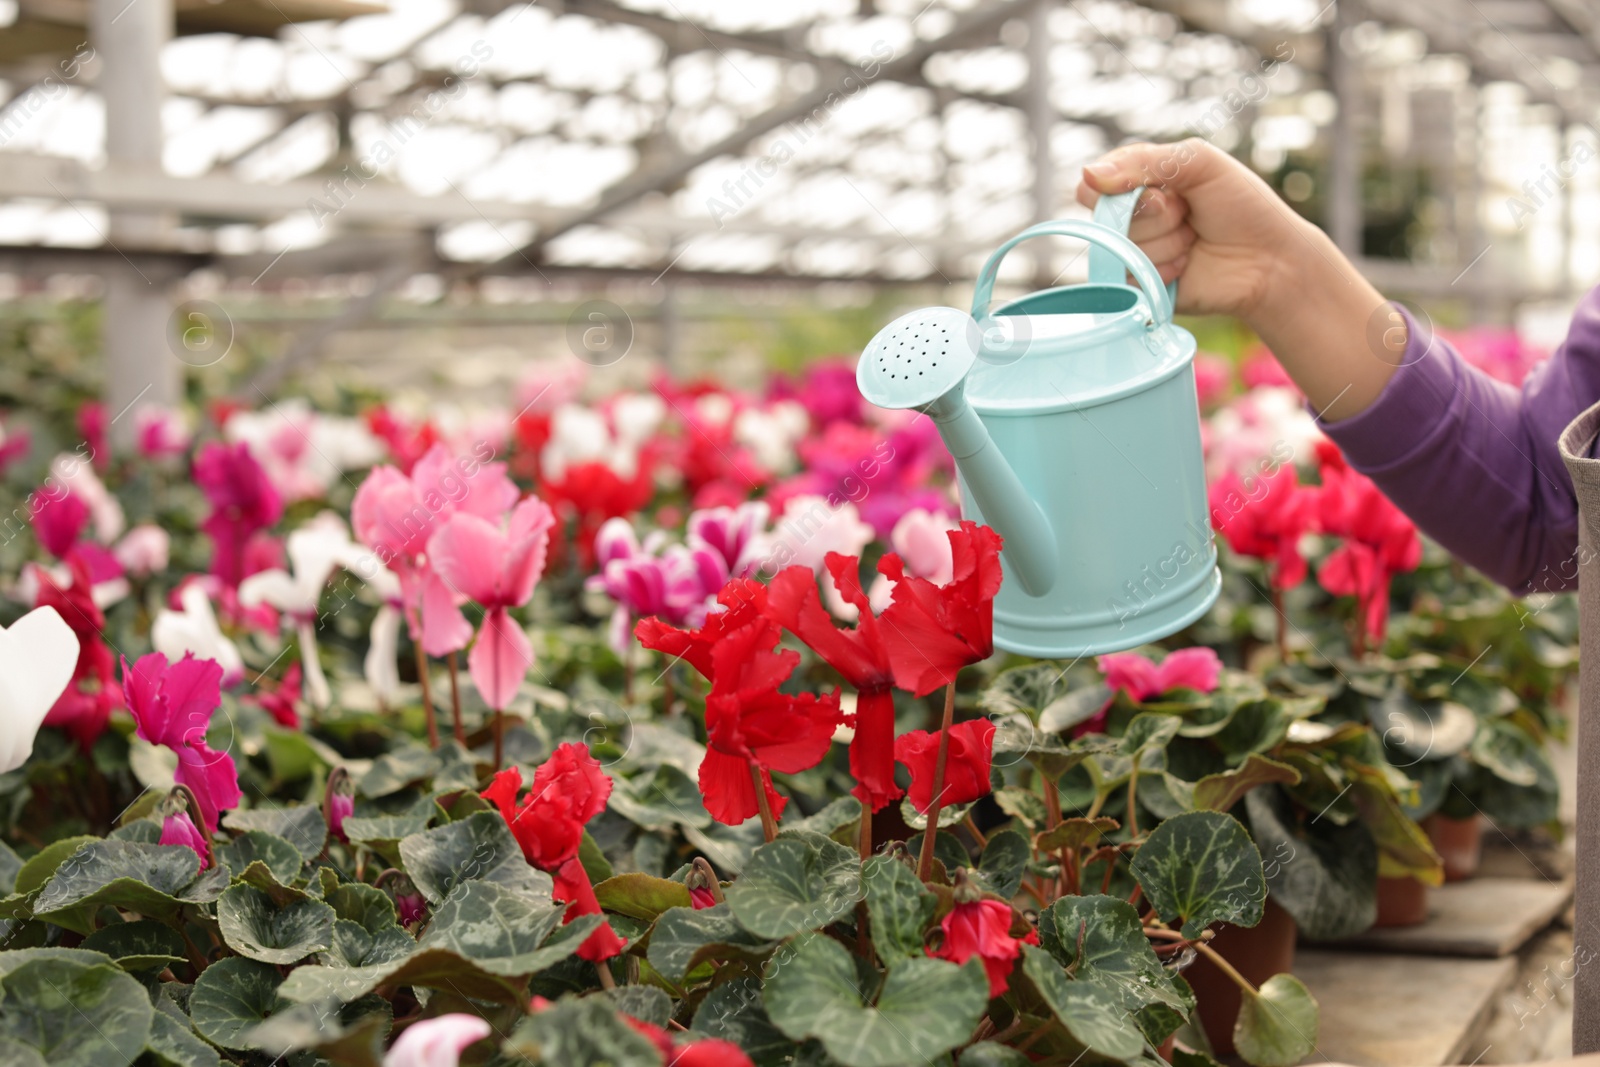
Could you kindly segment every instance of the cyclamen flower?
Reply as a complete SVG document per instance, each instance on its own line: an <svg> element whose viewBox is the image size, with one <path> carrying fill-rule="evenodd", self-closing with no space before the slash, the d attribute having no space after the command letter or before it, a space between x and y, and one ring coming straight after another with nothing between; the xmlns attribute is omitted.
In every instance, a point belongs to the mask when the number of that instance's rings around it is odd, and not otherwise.
<svg viewBox="0 0 1600 1067"><path fill-rule="evenodd" d="M37 496L42 501L32 515L32 523L35 534L41 546L55 558L64 559L80 538L89 521L89 509L82 499L68 490L55 495L42 491Z"/></svg>
<svg viewBox="0 0 1600 1067"><path fill-rule="evenodd" d="M80 655L79 639L54 606L37 607L6 628L0 628L0 707L6 710L0 721L0 773L7 773L23 765L30 756L38 730L57 701L73 681Z"/></svg>
<svg viewBox="0 0 1600 1067"><path fill-rule="evenodd" d="M881 614L893 658L896 685L920 697L954 681L962 667L985 660L993 654L993 600L1002 582L1000 555L1002 540L991 528L966 521L947 535L952 555L952 578L942 585L904 573L904 563L895 552L884 555L878 570L892 582L891 604Z"/></svg>
<svg viewBox="0 0 1600 1067"><path fill-rule="evenodd" d="M300 728L300 720L297 704L303 697L303 674L300 662L293 662L286 668L281 679L274 683L267 681L263 675L255 680L255 693L243 696L241 700L254 704L264 710L281 726L292 729Z"/></svg>
<svg viewBox="0 0 1600 1067"><path fill-rule="evenodd" d="M570 743L558 746L547 761L536 770L528 795L518 801L522 783L521 773L515 766L499 772L481 795L499 809L530 864L553 874L555 898L570 903L563 921L601 912L586 871L578 858L584 824L604 809L613 784L582 744ZM605 922L576 951L583 958L597 963L619 954L626 945Z"/></svg>
<svg viewBox="0 0 1600 1067"><path fill-rule="evenodd" d="M1004 994L1008 988L1008 978L1024 944L1038 944L1037 932L1030 930L1026 937L1012 937L1013 913L1011 907L999 900L983 898L961 901L959 892L953 909L940 921L944 936L938 951L929 950L927 955L962 965L975 956L981 959L988 978L991 998Z"/></svg>
<svg viewBox="0 0 1600 1067"><path fill-rule="evenodd" d="M103 544L112 544L123 531L126 521L124 512L117 498L107 490L86 458L78 453L60 453L52 460L45 485L55 483L87 505L95 538ZM105 455L102 449L91 453L91 457Z"/></svg>
<svg viewBox="0 0 1600 1067"><path fill-rule="evenodd" d="M178 811L164 817L158 845L176 845L190 848L199 858L201 871L208 869L211 864L210 850L206 838L195 825L187 811Z"/></svg>
<svg viewBox="0 0 1600 1067"><path fill-rule="evenodd" d="M664 531L652 531L641 544L629 522L615 517L603 524L594 541L594 552L601 571L587 579L586 588L603 591L617 604L609 630L610 645L620 656L627 652L632 619L654 616L675 625L700 626L715 595L729 578L727 562L721 551L707 543L695 548L668 544Z"/></svg>
<svg viewBox="0 0 1600 1067"><path fill-rule="evenodd" d="M179 413L154 405L140 407L134 414L134 431L136 448L141 456L148 459L160 459L183 454L189 446L193 437Z"/></svg>
<svg viewBox="0 0 1600 1067"><path fill-rule="evenodd" d="M1105 677L1106 683L1112 690L1126 692L1131 700L1140 703L1175 689L1188 689L1203 693L1211 692L1216 689L1222 665L1216 651L1205 647L1192 647L1171 652L1158 665L1146 657L1134 652L1115 653L1099 657L1098 664Z"/></svg>
<svg viewBox="0 0 1600 1067"><path fill-rule="evenodd" d="M236 767L229 753L212 750L206 742L206 731L214 711L220 706L221 666L214 661L186 657L170 665L166 656L156 652L141 657L132 667L122 659L123 689L140 738L173 749L179 759L174 781L188 787L198 801L204 832L215 833L221 811L236 806L241 798Z"/></svg>
<svg viewBox="0 0 1600 1067"><path fill-rule="evenodd" d="M244 558L246 547L252 535L276 523L282 514L283 501L260 465L244 443L229 445L211 440L201 448L194 461L192 475L212 505L212 511L199 525L213 539L214 551L211 570L230 589L236 588L245 576Z"/></svg>
<svg viewBox="0 0 1600 1067"><path fill-rule="evenodd" d="M1320 530L1346 539L1322 562L1317 579L1329 593L1357 598L1360 634L1375 644L1383 640L1389 611L1389 587L1393 575L1414 570L1421 560L1422 545L1415 526L1369 479L1348 467L1338 449L1330 443L1318 451L1323 486L1318 495Z"/></svg>
<svg viewBox="0 0 1600 1067"><path fill-rule="evenodd" d="M489 1036L493 1029L488 1022L476 1016L463 1013L448 1013L431 1018L421 1019L408 1026L383 1057L383 1067L458 1067L461 1054L466 1048Z"/></svg>
<svg viewBox="0 0 1600 1067"><path fill-rule="evenodd" d="M1228 471L1210 486L1209 501L1212 524L1235 553L1265 560L1272 587L1281 590L1298 586L1307 576L1307 563L1299 548L1299 541L1317 521L1317 491L1300 485L1294 466L1286 464L1270 475L1258 475L1250 485L1236 472Z"/></svg>
<svg viewBox="0 0 1600 1067"><path fill-rule="evenodd" d="M160 609L152 625L151 641L155 650L174 660L189 654L216 662L223 671L222 684L231 686L243 678L243 661L236 645L221 631L203 581L191 580L181 586L175 595L182 610Z"/></svg>
<svg viewBox="0 0 1600 1067"><path fill-rule="evenodd" d="M67 562L69 581L59 582L42 569L29 565L39 587L35 607L53 609L71 630L78 641L78 656L69 681L44 718L43 725L67 730L86 751L104 730L111 710L122 704L122 694L116 683L113 659L102 635L105 624L104 616L93 595L93 582L83 558L76 556Z"/></svg>
<svg viewBox="0 0 1600 1067"><path fill-rule="evenodd" d="M550 507L536 497L528 497L512 511L506 530L472 514L455 514L430 537L427 551L432 570L450 587L484 607L485 615L469 656L469 671L479 692L490 707L498 711L510 702L534 661L534 651L526 633L507 610L527 603L545 566L550 527L555 523Z"/></svg>
<svg viewBox="0 0 1600 1067"><path fill-rule="evenodd" d="M706 702L707 750L699 769L699 784L708 813L720 822L735 826L758 814L760 805L752 769L759 775L772 818L780 818L787 800L773 788L769 772L798 773L815 766L824 756L842 719L837 693L821 697L812 694L790 695L778 692L800 660L794 650L773 651L781 637L777 624L761 615L766 593L759 584L748 580L729 583L718 597L727 610L710 615L705 628L697 632L677 631L652 618L642 621L636 629L644 646L689 660L713 685Z"/></svg>
<svg viewBox="0 0 1600 1067"><path fill-rule="evenodd" d="M763 501L748 501L735 507L716 507L695 511L688 517L686 540L688 548L712 551L723 566L723 580L717 583L717 590L729 579L754 577L767 548L767 527L770 516L770 507Z"/></svg>
<svg viewBox="0 0 1600 1067"><path fill-rule="evenodd" d="M131 528L112 549L112 554L128 575L143 576L165 570L169 563L170 535L161 527L150 524L141 524Z"/></svg>
<svg viewBox="0 0 1600 1067"><path fill-rule="evenodd" d="M982 718L956 723L950 728L941 807L972 802L991 792L990 774L995 726L989 719ZM927 814L931 804L940 733L914 729L899 736L894 745L895 759L911 772L911 784L907 794L918 813Z"/></svg>

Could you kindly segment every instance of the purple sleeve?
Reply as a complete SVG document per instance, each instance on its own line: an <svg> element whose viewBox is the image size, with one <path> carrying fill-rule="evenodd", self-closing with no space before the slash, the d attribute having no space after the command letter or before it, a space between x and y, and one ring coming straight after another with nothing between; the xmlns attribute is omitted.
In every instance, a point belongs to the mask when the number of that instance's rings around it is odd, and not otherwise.
<svg viewBox="0 0 1600 1067"><path fill-rule="evenodd" d="M1457 556L1519 594L1575 588L1577 580L1577 506L1573 487L1557 449L1557 437L1573 418L1600 399L1600 291L1589 292L1578 305L1565 343L1517 389L1494 379L1466 363L1448 342L1426 335L1407 314L1410 336L1403 363L1375 402L1352 418L1318 424L1344 451L1352 467L1369 476L1422 530Z"/></svg>

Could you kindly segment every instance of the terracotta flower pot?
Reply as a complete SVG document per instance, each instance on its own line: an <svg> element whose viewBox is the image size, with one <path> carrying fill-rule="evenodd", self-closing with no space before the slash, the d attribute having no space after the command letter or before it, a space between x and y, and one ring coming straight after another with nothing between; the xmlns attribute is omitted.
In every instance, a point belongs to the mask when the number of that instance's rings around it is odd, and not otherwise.
<svg viewBox="0 0 1600 1067"><path fill-rule="evenodd" d="M1395 878L1379 877L1377 887L1377 917L1373 928L1393 928L1419 925L1427 920L1429 914L1428 903L1428 886L1414 878L1408 877Z"/></svg>
<svg viewBox="0 0 1600 1067"><path fill-rule="evenodd" d="M1433 846L1443 861L1446 882L1455 882L1469 879L1477 873L1482 857L1482 840L1485 824L1481 815L1475 815L1466 819L1455 819L1436 813L1424 819L1421 824Z"/></svg>
<svg viewBox="0 0 1600 1067"><path fill-rule="evenodd" d="M1258 987L1272 975L1292 971L1297 928L1289 914L1269 898L1266 904L1262 921L1253 928L1219 925L1211 946L1250 983ZM1241 1006L1242 992L1236 984L1202 954L1183 974L1195 992L1199 1018L1215 1053L1220 1056L1234 1053L1233 1028Z"/></svg>

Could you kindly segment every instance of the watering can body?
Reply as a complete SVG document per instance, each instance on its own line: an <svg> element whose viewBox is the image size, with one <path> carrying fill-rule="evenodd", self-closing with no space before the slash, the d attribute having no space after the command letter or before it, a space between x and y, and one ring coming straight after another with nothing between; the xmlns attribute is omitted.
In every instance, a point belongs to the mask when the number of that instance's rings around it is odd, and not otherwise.
<svg viewBox="0 0 1600 1067"><path fill-rule="evenodd" d="M1101 199L1093 221L1061 220L1032 227L1000 247L980 271L970 319L953 309L939 309L922 334L958 329L955 318L976 328L976 357L957 386L922 409L936 421L957 463L964 517L993 526L1007 542L1002 557L1005 579L994 604L994 640L1001 649L1042 658L1078 657L1134 647L1178 632L1207 613L1221 589L1207 501L1193 360L1196 340L1172 321L1172 294L1143 253L1124 236L1139 191ZM1052 235L1076 237L1090 242L1090 281L1036 292L990 309L990 297L1001 258L1021 240ZM888 370L913 338L891 329L867 351Z"/></svg>

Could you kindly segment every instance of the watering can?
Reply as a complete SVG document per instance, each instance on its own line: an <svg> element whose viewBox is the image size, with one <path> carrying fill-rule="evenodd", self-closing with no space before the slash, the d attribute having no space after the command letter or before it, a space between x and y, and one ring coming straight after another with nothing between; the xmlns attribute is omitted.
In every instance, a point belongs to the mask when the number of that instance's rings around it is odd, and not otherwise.
<svg viewBox="0 0 1600 1067"><path fill-rule="evenodd" d="M1208 511L1193 360L1196 340L1172 321L1175 287L1165 287L1150 260L1125 236L1140 190L1099 199L1092 221L1058 220L1034 225L1002 244L987 260L976 282L971 315L947 306L914 311L891 322L864 349L857 368L857 385L866 400L884 408L921 410L933 419L957 465L964 517L989 525L1002 536L1003 583L994 604L994 642L1001 649L1041 658L1079 657L1134 647L1179 631L1206 614L1221 588ZM1089 282L1042 290L989 309L999 263L1017 243L1043 236L1069 236L1090 244Z"/></svg>

